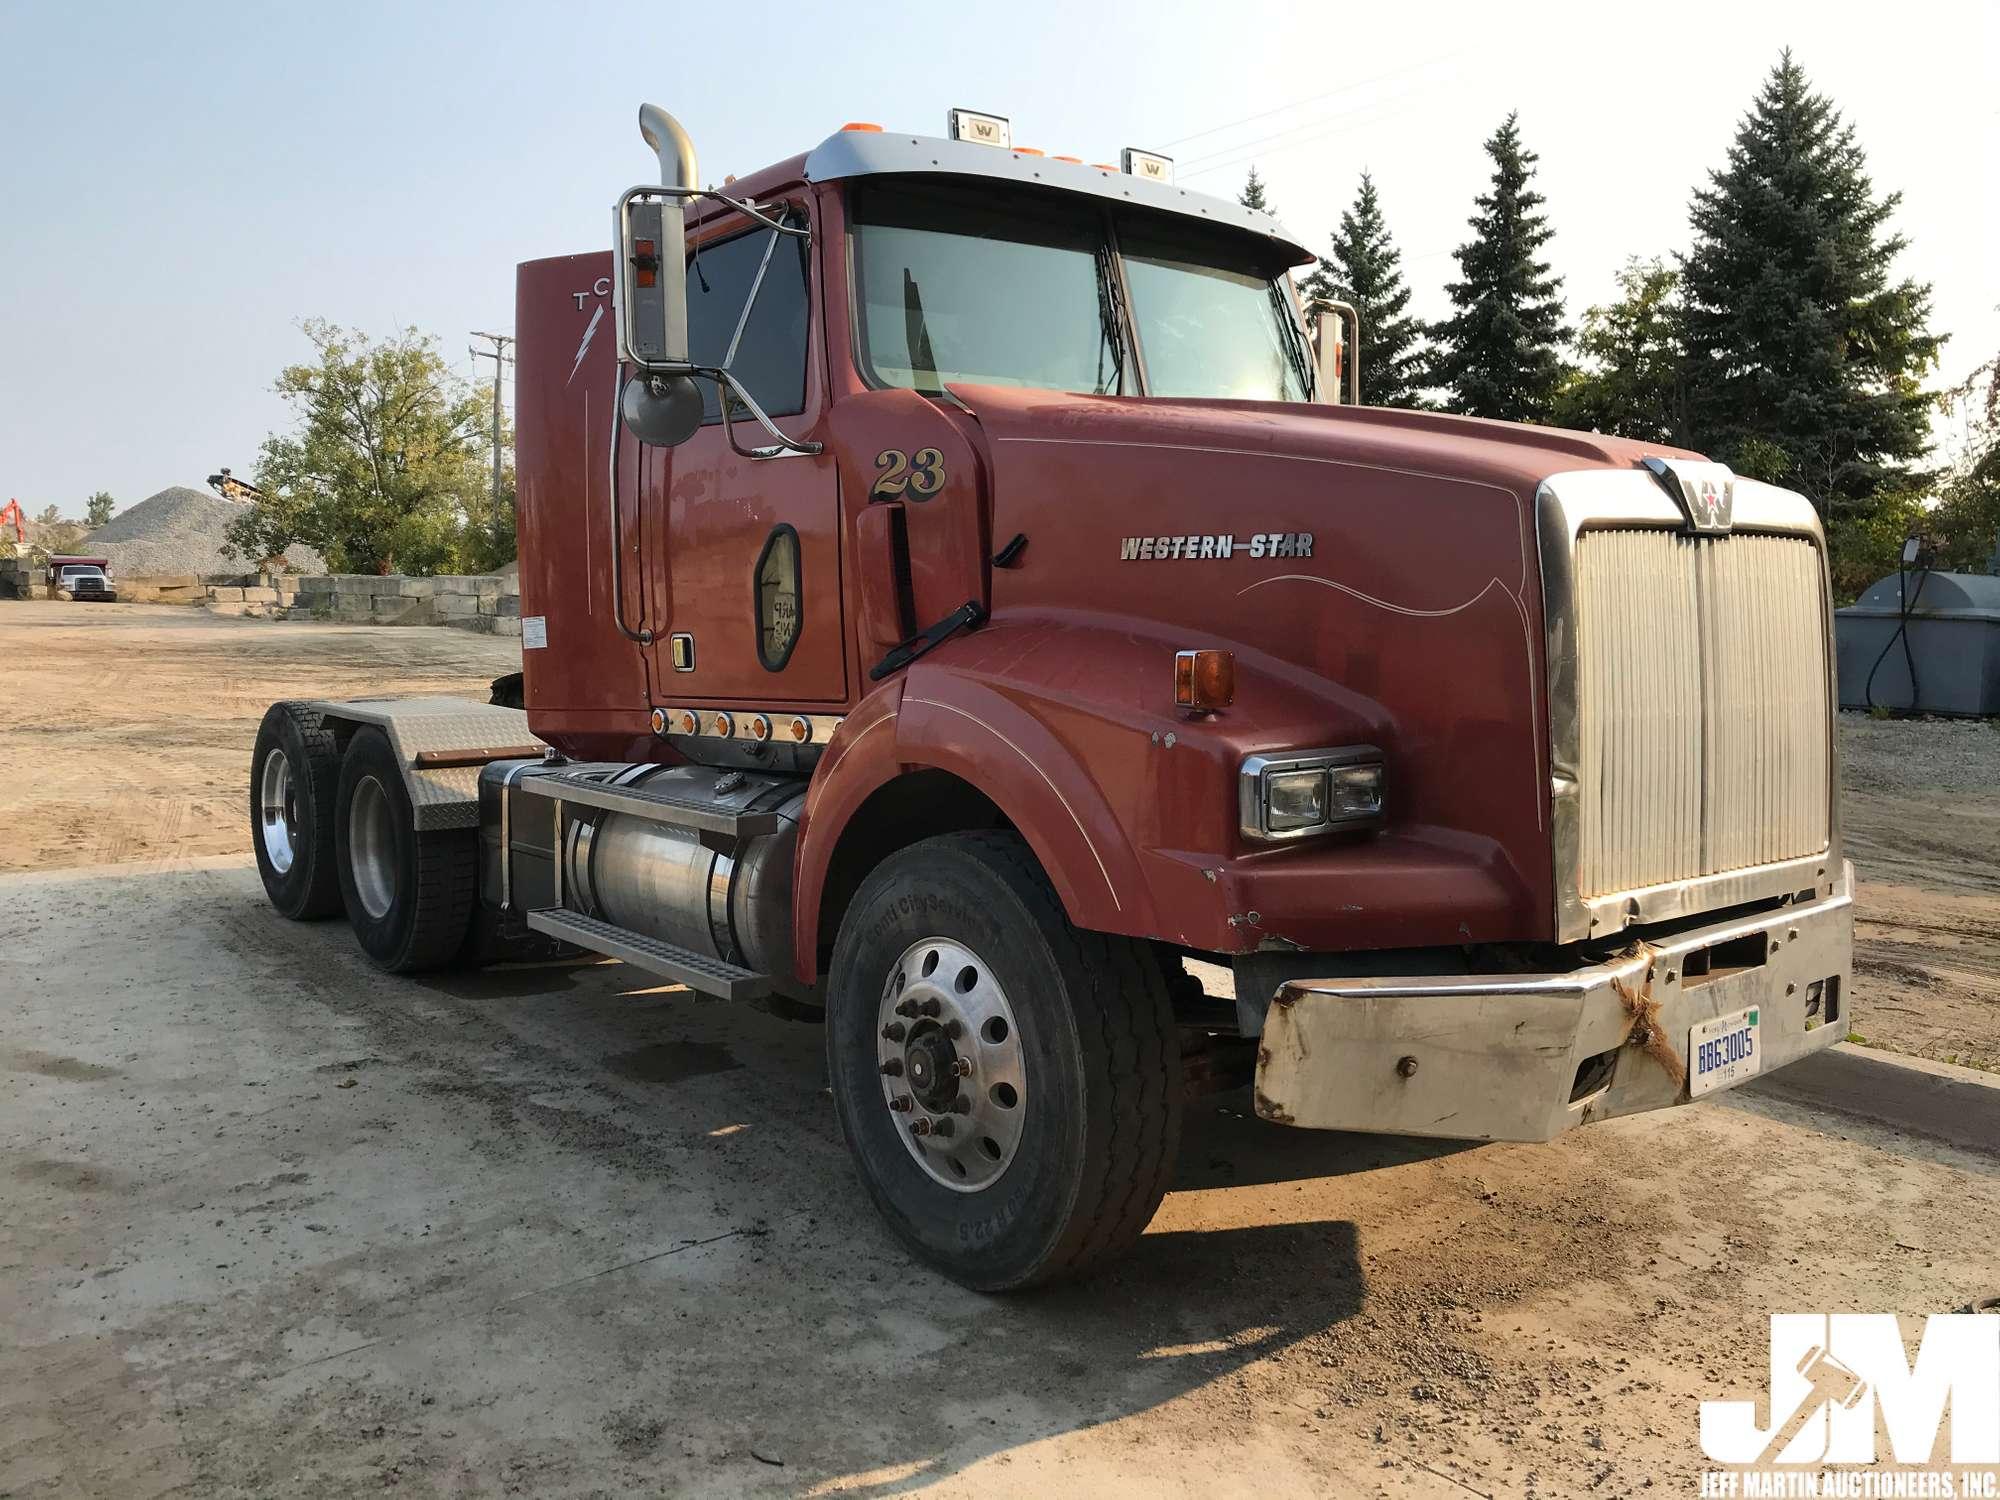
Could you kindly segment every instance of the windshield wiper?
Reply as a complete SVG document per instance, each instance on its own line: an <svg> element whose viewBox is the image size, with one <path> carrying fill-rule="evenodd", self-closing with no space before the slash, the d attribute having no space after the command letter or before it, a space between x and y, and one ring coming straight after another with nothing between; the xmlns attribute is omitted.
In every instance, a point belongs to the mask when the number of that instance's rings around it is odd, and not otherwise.
<svg viewBox="0 0 2000 1500"><path fill-rule="evenodd" d="M1096 394L1121 393L1124 359L1124 306L1116 270L1111 261L1111 251L1108 243L1100 242L1095 252L1101 337ZM1105 377L1106 351L1110 356L1111 372L1108 386Z"/></svg>
<svg viewBox="0 0 2000 1500"><path fill-rule="evenodd" d="M920 290L911 270L904 268L904 285L905 331L909 363L915 388L923 394L941 397L946 394L939 376L924 314Z"/></svg>
<svg viewBox="0 0 2000 1500"><path fill-rule="evenodd" d="M1269 288L1273 311L1281 330L1281 338L1287 358L1307 400L1314 399L1316 385L1313 364L1308 355L1303 334L1291 305L1274 280Z"/></svg>

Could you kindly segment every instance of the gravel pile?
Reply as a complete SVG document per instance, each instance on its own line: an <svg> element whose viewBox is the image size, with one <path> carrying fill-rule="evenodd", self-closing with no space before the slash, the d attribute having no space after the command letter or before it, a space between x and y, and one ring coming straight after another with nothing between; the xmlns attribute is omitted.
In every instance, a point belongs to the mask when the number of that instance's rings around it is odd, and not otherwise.
<svg viewBox="0 0 2000 1500"><path fill-rule="evenodd" d="M252 570L255 562L225 553L226 528L246 508L243 504L188 487L172 486L114 516L106 525L89 534L79 546L83 554L108 556L115 576L138 577L180 575L240 574ZM285 556L295 571L325 573L325 563L313 550L300 546L288 550Z"/></svg>

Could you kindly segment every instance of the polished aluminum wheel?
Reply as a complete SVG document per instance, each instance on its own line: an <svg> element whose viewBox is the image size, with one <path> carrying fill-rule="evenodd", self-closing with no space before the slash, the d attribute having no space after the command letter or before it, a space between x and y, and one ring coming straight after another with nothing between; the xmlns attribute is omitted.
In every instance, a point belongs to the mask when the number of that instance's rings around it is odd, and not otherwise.
<svg viewBox="0 0 2000 1500"><path fill-rule="evenodd" d="M274 749L265 758L258 784L257 806L259 839L271 869L280 876L290 873L296 856L298 817L293 776L288 758L283 751Z"/></svg>
<svg viewBox="0 0 2000 1500"><path fill-rule="evenodd" d="M878 1050L884 1101L908 1150L931 1178L953 1190L969 1192L988 1186L1005 1171L1021 1141L1027 1105L1024 1057L1017 1025L1007 997L983 959L960 943L938 937L910 945L889 975L878 1009Z"/></svg>
<svg viewBox="0 0 2000 1500"><path fill-rule="evenodd" d="M387 915L395 899L397 887L397 854L395 834L395 805L379 779L371 775L360 778L354 785L350 806L347 845L355 891L369 917L379 920Z"/></svg>

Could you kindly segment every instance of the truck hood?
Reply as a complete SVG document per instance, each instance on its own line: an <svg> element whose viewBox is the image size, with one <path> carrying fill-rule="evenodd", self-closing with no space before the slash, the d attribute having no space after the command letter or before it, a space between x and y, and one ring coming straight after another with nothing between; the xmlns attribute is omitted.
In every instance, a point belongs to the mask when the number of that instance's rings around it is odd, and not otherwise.
<svg viewBox="0 0 2000 1500"><path fill-rule="evenodd" d="M990 467L993 547L1023 535L1018 564L992 573L992 629L1017 620L1045 675L1044 693L1065 697L1076 711L1173 728L1172 653L1218 647L1236 653L1239 697L1231 710L1177 736L1199 736L1220 767L1236 756L1367 743L1388 752L1392 824L1458 846L1465 858L1505 869L1525 908L1545 909L1549 864L1546 673L1535 491L1552 474L1591 468L1635 469L1643 455L1680 451L1559 430L1403 411L1227 401L1096 398L992 388L958 390L984 438ZM1126 666L1116 683L1090 667L1114 658ZM1006 660L999 638L985 649Z"/></svg>

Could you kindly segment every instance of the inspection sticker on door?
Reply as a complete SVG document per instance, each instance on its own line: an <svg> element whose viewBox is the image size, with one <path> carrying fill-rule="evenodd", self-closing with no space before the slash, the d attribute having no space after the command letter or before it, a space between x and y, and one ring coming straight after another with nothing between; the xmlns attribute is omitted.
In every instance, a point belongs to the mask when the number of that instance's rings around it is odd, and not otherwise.
<svg viewBox="0 0 2000 1500"><path fill-rule="evenodd" d="M1760 1008L1751 1007L1691 1027L1689 1094L1693 1097L1740 1082L1759 1073L1761 1067Z"/></svg>

